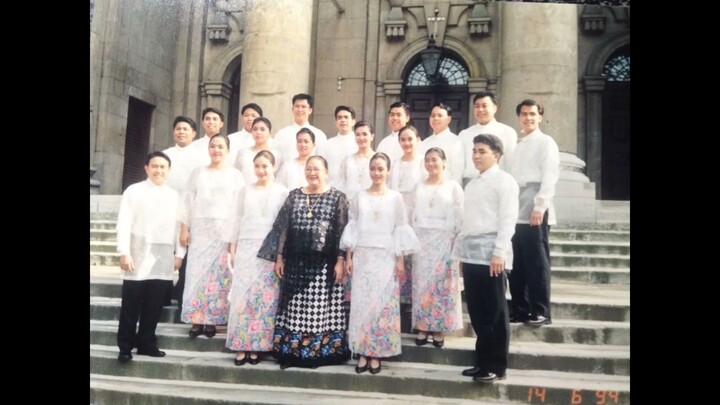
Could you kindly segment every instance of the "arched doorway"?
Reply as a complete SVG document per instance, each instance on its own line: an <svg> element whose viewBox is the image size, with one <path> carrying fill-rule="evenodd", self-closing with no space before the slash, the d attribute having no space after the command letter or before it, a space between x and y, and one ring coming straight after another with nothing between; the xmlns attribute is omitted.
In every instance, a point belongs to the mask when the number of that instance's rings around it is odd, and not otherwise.
<svg viewBox="0 0 720 405"><path fill-rule="evenodd" d="M420 58L415 58L404 75L401 99L410 104L412 123L418 130L423 139L433 133L429 125L428 119L433 106L438 103L443 102L452 108L452 120L449 129L456 134L467 127L468 97L468 68L461 58L444 49L445 56L440 60L437 77L428 77L425 73Z"/></svg>
<svg viewBox="0 0 720 405"><path fill-rule="evenodd" d="M606 82L602 97L602 180L601 199L606 200L630 200L630 45L628 44L619 48L610 55L604 65L602 75L606 77Z"/></svg>

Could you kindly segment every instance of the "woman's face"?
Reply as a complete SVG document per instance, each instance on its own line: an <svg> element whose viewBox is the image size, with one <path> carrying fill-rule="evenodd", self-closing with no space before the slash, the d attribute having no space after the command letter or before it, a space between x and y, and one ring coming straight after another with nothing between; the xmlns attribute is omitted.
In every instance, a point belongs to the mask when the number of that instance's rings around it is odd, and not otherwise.
<svg viewBox="0 0 720 405"><path fill-rule="evenodd" d="M355 135L355 140L359 148L360 149L364 149L372 146L372 143L374 136L370 131L370 127L364 125L359 127L354 131Z"/></svg>
<svg viewBox="0 0 720 405"><path fill-rule="evenodd" d="M267 125L261 121L256 123L252 126L251 131L255 144L265 144L268 140L271 134Z"/></svg>
<svg viewBox="0 0 720 405"><path fill-rule="evenodd" d="M263 182L274 179L274 168L272 162L268 158L264 156L260 156L254 160L254 172L259 182Z"/></svg>
<svg viewBox="0 0 720 405"><path fill-rule="evenodd" d="M311 153L314 147L314 144L310 135L306 133L302 133L296 136L296 147L300 158L307 158Z"/></svg>
<svg viewBox="0 0 720 405"><path fill-rule="evenodd" d="M214 138L209 142L208 149L212 164L213 163L219 163L224 160L228 153L228 147L223 137L219 136Z"/></svg>
<svg viewBox="0 0 720 405"><path fill-rule="evenodd" d="M386 183L389 172L386 161L381 158L376 158L371 161L369 167L370 171L370 175L373 185L379 186Z"/></svg>
<svg viewBox="0 0 720 405"><path fill-rule="evenodd" d="M328 173L321 160L316 158L314 159L309 159L305 166L305 176L309 186L316 188L322 188L325 186Z"/></svg>
<svg viewBox="0 0 720 405"><path fill-rule="evenodd" d="M444 168L444 162L441 157L437 152L431 152L425 156L424 161L424 165L426 170L430 176L437 175L441 176L443 172Z"/></svg>
<svg viewBox="0 0 720 405"><path fill-rule="evenodd" d="M407 129L400 133L398 140L403 151L406 154L412 153L419 141L417 135L411 130Z"/></svg>

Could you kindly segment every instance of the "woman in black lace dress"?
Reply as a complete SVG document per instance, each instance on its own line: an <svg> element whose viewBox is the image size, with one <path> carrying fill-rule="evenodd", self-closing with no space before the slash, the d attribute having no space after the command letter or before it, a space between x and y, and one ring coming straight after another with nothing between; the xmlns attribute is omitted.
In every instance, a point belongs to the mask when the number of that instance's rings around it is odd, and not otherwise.
<svg viewBox="0 0 720 405"><path fill-rule="evenodd" d="M348 201L344 193L327 185L328 168L326 160L320 156L312 156L307 161L304 172L309 186L291 190L257 256L275 262L275 271L281 279L281 293L274 334L273 353L283 369L292 366L309 367L314 368L321 365L338 364L349 359L350 355L346 339L347 315L343 304L344 296L343 280L345 251L339 249L339 240L348 221Z"/></svg>

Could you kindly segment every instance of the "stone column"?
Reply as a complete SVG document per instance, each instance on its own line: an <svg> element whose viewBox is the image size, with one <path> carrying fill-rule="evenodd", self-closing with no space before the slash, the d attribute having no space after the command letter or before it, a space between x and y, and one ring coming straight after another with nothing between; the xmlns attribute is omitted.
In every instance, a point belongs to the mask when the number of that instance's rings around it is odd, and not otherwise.
<svg viewBox="0 0 720 405"><path fill-rule="evenodd" d="M245 10L241 76L240 105L252 102L259 104L263 109L264 115L271 119L274 131L292 123L291 100L294 94L310 91L310 74L312 42L313 1L281 0L251 0Z"/></svg>
<svg viewBox="0 0 720 405"><path fill-rule="evenodd" d="M524 99L529 98L536 100L545 107L544 120L540 128L555 139L561 151L577 153L577 92L578 70L578 11L575 5L504 2L497 4L501 9L501 55L500 82L502 108L498 120L518 128L515 106Z"/></svg>

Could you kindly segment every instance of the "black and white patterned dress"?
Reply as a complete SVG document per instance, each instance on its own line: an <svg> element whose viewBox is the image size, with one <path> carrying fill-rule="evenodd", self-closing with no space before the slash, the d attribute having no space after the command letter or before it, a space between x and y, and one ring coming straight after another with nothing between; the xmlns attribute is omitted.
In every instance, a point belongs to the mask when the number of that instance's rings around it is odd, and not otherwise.
<svg viewBox="0 0 720 405"><path fill-rule="evenodd" d="M347 323L343 285L334 281L334 268L338 256L344 256L346 252L339 250L339 240L348 221L348 201L345 194L334 188L320 194L306 194L299 188L290 192L257 256L274 262L278 253L283 255L285 262L273 344L273 353L281 364L312 367L343 362L350 358L346 337Z"/></svg>

